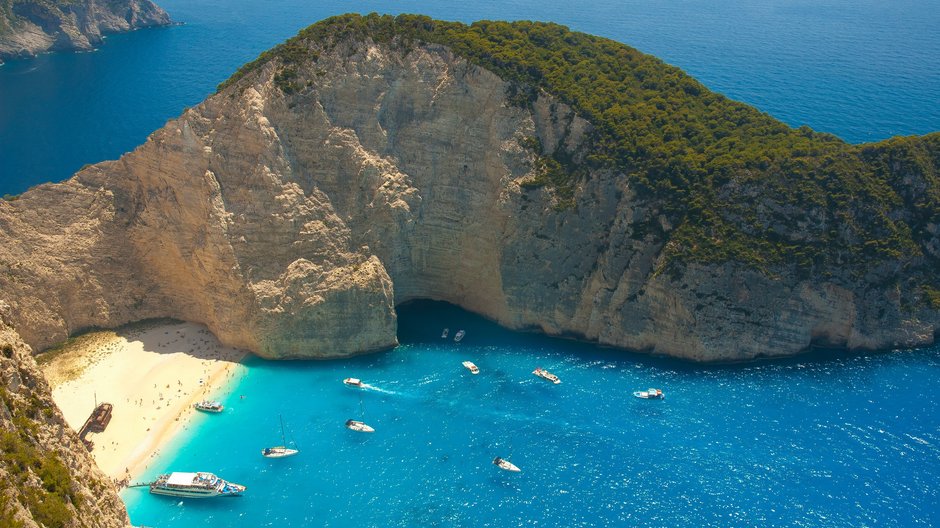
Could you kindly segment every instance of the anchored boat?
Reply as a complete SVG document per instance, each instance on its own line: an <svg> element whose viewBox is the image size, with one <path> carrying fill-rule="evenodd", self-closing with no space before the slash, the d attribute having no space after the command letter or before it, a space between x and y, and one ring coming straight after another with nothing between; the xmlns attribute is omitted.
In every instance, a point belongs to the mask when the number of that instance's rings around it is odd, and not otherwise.
<svg viewBox="0 0 940 528"><path fill-rule="evenodd" d="M461 329L455 334L454 341L456 342L460 342L464 337L466 333L465 331Z"/></svg>
<svg viewBox="0 0 940 528"><path fill-rule="evenodd" d="M560 379L555 375L546 370L542 369L541 367L537 367L532 373L537 376L552 382L554 384L560 384Z"/></svg>
<svg viewBox="0 0 940 528"><path fill-rule="evenodd" d="M521 472L521 469L509 461L500 457L495 457L492 463L503 470L511 472Z"/></svg>
<svg viewBox="0 0 940 528"><path fill-rule="evenodd" d="M371 433L375 431L372 427L361 421L360 421L350 419L346 421L345 426L349 429L353 431L360 432Z"/></svg>
<svg viewBox="0 0 940 528"><path fill-rule="evenodd" d="M215 413L219 413L224 410L224 406L218 401L213 401L205 400L194 404L195 409L206 412Z"/></svg>
<svg viewBox="0 0 940 528"><path fill-rule="evenodd" d="M480 372L478 367L473 363L469 361L465 361L461 364L473 374L477 374Z"/></svg>
<svg viewBox="0 0 940 528"><path fill-rule="evenodd" d="M162 475L150 485L150 493L154 494L193 498L204 498L220 496L236 496L245 491L246 487L241 485L228 482L211 473L203 472L174 472Z"/></svg>
<svg viewBox="0 0 940 528"><path fill-rule="evenodd" d="M282 445L279 446L263 448L261 452L263 457L270 458L282 458L292 456L297 454L300 450L286 447L286 442L285 438L283 420L281 416L279 416L281 429Z"/></svg>
<svg viewBox="0 0 940 528"><path fill-rule="evenodd" d="M646 391L639 391L633 392L633 395L638 398L645 399L664 399L664 395L661 389L650 388Z"/></svg>

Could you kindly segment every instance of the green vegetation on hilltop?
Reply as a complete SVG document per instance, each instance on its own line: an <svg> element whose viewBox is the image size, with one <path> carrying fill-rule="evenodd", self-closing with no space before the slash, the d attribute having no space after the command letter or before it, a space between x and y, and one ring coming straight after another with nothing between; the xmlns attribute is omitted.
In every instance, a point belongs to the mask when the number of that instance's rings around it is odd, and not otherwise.
<svg viewBox="0 0 940 528"><path fill-rule="evenodd" d="M529 186L551 186L565 207L575 207L577 183L600 170L622 174L656 214L633 226L636 232L661 237L672 269L687 263L738 261L766 272L783 267L807 274L848 267L856 277L883 268L889 276L902 266L923 266L923 226L938 219L940 133L918 138L899 138L878 144L855 146L805 127L794 129L755 109L712 92L680 70L625 45L549 23L480 21L469 26L412 15L382 16L337 16L310 26L285 43L265 53L218 87L221 91L268 60L281 60L277 83L287 95L300 89L295 81L305 62L316 60L316 54L348 39L369 39L409 49L419 43L438 43L513 83L511 89L524 105L541 89L574 108L596 128L585 151L577 153L555 151L539 158L539 176ZM905 175L924 181L922 191L911 195ZM664 233L655 216L663 214L674 228Z"/></svg>

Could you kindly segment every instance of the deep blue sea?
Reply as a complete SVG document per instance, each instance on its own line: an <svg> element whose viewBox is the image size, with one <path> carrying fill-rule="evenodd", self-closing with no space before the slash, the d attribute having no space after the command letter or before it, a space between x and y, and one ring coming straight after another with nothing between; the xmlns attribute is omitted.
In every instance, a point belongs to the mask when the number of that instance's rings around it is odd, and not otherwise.
<svg viewBox="0 0 940 528"><path fill-rule="evenodd" d="M402 310L399 349L342 361L281 363L251 359L247 376L222 397L228 409L219 416L202 416L163 453L160 466L168 470L208 470L249 487L242 498L182 502L130 488L124 494L133 522L157 527L444 526L940 526L940 348L865 355L820 352L791 360L731 366L704 367L504 331L457 309L430 303ZM198 103L239 66L318 19L345 12L415 12L467 22L482 18L550 20L621 41L685 69L712 89L751 104L794 126L805 124L856 143L940 130L940 2L933 0L600 0L587 4L554 0L458 1L163 0L159 2L183 25L111 36L97 52L52 54L0 66L0 193L17 193L38 183L65 179L84 164L118 157L186 107ZM258 450L279 441L278 414L302 453L292 459L263 459ZM378 429L372 436L349 432L342 422L360 416ZM524 470L519 474L502 473L490 463L497 454L509 458ZM665 389L666 401L641 401L630 393L649 387ZM530 374L536 365L560 375L562 384L552 385ZM468 331L461 345L439 337L444 326ZM340 383L347 376L361 377L371 388L356 391ZM472 359L483 371L474 377L459 364Z"/></svg>
<svg viewBox="0 0 940 528"><path fill-rule="evenodd" d="M328 362L273 362L251 359L247 376L222 397L227 409L220 415L203 416L156 465L167 470L207 470L249 487L243 497L193 501L149 495L144 487L123 492L134 523L160 527L287 527L664 526L845 526L932 526L940 524L940 406L936 397L940 372L940 348L853 356L830 352L790 360L709 368L506 331L448 305L427 302L401 310L400 347L390 352ZM302 453L292 458L271 460L261 457L260 448L280 443L278 416ZM343 428L347 418L362 419L377 429L373 434L356 433ZM631 391L662 387L667 397L662 401L636 399ZM511 459L523 472L510 475L491 464L495 455ZM439 338L443 327L468 331L461 344ZM556 386L531 374L538 365L561 377ZM355 389L341 384L344 377L360 377L371 388ZM473 376L460 363L469 359L479 366L481 373Z"/></svg>
<svg viewBox="0 0 940 528"><path fill-rule="evenodd" d="M18 193L35 184L65 179L85 164L116 158L144 141L148 134L207 96L239 66L317 20L345 12L421 13L439 18L469 22L480 19L532 19L559 22L573 28L622 41L686 70L712 89L753 105L794 126L807 125L857 143L879 140L895 135L922 134L940 130L940 1L931 0L601 0L574 3L560 0L468 1L450 0L335 0L163 0L158 2L185 25L112 36L94 53L56 53L0 66L0 193Z"/></svg>

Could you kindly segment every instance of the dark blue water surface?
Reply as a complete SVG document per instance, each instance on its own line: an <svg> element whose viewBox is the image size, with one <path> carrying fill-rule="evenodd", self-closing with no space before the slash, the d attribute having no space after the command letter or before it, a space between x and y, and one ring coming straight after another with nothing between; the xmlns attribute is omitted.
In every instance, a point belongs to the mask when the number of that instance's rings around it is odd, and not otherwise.
<svg viewBox="0 0 940 528"><path fill-rule="evenodd" d="M223 396L227 409L222 415L202 416L157 463L152 478L161 470L209 470L249 487L243 498L185 500L147 495L146 488L128 489L123 494L134 522L159 527L446 526L691 526L932 526L940 523L940 409L936 396L940 367L940 348L862 356L833 353L749 365L704 367L505 331L474 316L440 303L423 303L401 310L400 347L390 352L330 362L248 362L248 375ZM290 459L270 460L261 457L260 448L280 442L278 414L302 453ZM342 426L347 418L361 418L377 429L373 434L353 433ZM490 462L497 455L509 458L523 470L518 474L503 473ZM664 401L639 400L631 391L659 387L667 393ZM461 344L439 338L443 327L468 330ZM556 386L531 374L538 365L561 377ZM346 388L340 381L349 376L361 378L369 389ZM469 358L481 368L474 377L460 364Z"/></svg>
<svg viewBox="0 0 940 528"><path fill-rule="evenodd" d="M239 0L165 0L160 2L182 26L145 30L110 37L98 52L82 54L58 53L0 66L0 193L18 193L37 183L64 180L84 164L115 158L142 142L149 133L207 96L238 67L316 20L346 12L422 13L439 18L469 22L480 19L533 19L559 22L580 30L619 40L685 69L712 89L751 104L795 126L806 124L854 142L868 142L900 134L921 134L940 130L940 1L927 0L600 0L584 4L553 0L482 1L426 0L383 1Z"/></svg>

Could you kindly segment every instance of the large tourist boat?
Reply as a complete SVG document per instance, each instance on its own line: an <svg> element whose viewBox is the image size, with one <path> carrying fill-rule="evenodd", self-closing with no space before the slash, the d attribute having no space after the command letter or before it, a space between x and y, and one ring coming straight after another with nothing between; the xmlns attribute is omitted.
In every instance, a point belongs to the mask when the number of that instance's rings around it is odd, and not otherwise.
<svg viewBox="0 0 940 528"><path fill-rule="evenodd" d="M201 411L213 413L219 413L224 410L224 406L218 401L213 401L205 400L194 404L194 408Z"/></svg>
<svg viewBox="0 0 940 528"><path fill-rule="evenodd" d="M203 472L174 472L162 475L150 485L150 493L161 495L192 498L206 498L220 496L236 496L245 491L246 487L241 485L228 482L211 473Z"/></svg>
<svg viewBox="0 0 940 528"><path fill-rule="evenodd" d="M546 370L542 369L541 367L537 367L532 373L537 376L552 382L552 383L556 384L560 384L560 379L555 375Z"/></svg>
<svg viewBox="0 0 940 528"><path fill-rule="evenodd" d="M661 389L650 388L646 391L639 391L633 392L634 396L641 399L664 399L664 395Z"/></svg>

